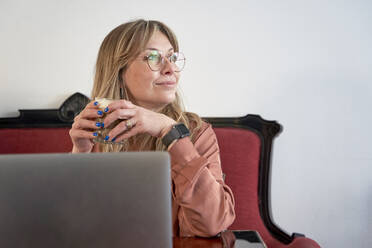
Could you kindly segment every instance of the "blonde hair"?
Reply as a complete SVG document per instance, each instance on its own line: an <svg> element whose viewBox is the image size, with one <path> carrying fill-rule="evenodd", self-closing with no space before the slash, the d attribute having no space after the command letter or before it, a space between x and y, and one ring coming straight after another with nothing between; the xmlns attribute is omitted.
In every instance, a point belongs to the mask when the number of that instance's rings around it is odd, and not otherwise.
<svg viewBox="0 0 372 248"><path fill-rule="evenodd" d="M99 97L118 99L122 97L135 103L135 100L125 87L125 83L121 79L122 74L130 64L144 49L154 32L158 31L162 33L167 37L175 52L179 52L179 47L177 39L174 33L164 24L158 21L140 19L125 23L115 28L106 36L101 45L98 54L95 71L94 84L92 92L92 98ZM182 122L190 129L191 135L191 140L195 142L195 135L202 125L202 121L198 115L184 111L184 107L179 92L176 92L175 100L160 110L158 112L164 114L178 122ZM118 145L100 144L100 150L105 152L139 150L155 150L160 151L165 149L160 139L146 134L140 134L126 140L123 145ZM124 91L124 94L120 94L121 87Z"/></svg>

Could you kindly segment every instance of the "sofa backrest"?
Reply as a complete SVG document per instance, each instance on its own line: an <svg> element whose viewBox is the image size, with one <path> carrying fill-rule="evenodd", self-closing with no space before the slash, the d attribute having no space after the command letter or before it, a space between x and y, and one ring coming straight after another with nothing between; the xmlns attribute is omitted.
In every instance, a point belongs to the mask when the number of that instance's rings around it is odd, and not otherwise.
<svg viewBox="0 0 372 248"><path fill-rule="evenodd" d="M248 115L243 117L233 118L204 118L207 122L211 123L216 133L220 149L222 168L226 176L226 183L232 188L236 202L236 212L237 218L230 228L234 230L241 229L249 229L258 230L265 241L270 246L276 246L280 242L288 244L294 239L273 223L271 216L269 188L270 184L270 175L272 140L281 131L281 127L277 122L264 120L259 115ZM59 109L37 110L20 110L20 116L16 118L0 118L0 154L39 153L63 153L72 151L72 144L68 133L74 118L84 107L90 101L87 97L79 93L75 93L64 102Z"/></svg>

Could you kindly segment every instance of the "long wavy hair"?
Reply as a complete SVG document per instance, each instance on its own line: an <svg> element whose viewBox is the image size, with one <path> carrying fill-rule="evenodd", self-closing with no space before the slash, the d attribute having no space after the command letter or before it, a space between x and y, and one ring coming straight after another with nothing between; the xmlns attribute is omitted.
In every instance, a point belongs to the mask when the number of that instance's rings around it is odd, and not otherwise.
<svg viewBox="0 0 372 248"><path fill-rule="evenodd" d="M115 28L106 36L101 45L98 54L95 70L94 84L92 92L92 100L96 97L102 97L114 99L125 99L136 103L136 100L126 88L125 83L122 79L122 75L131 63L141 52L145 50L147 44L154 32L160 32L166 36L171 44L175 52L179 52L179 45L176 37L169 27L159 21L139 19L125 23ZM128 139L122 144L100 144L100 150L104 152L121 151L142 151L151 150L162 151L166 149L162 143L160 138L153 137L147 134L139 134ZM178 122L182 122L190 129L192 142L195 142L195 135L202 125L202 121L198 115L190 112L185 112L184 107L179 93L177 90L175 100L158 111L164 114ZM122 88L123 94L120 93Z"/></svg>

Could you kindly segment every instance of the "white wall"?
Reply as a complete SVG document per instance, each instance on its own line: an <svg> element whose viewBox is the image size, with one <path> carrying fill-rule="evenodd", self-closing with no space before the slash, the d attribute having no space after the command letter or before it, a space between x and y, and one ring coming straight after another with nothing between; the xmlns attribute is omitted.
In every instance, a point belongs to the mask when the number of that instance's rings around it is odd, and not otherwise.
<svg viewBox="0 0 372 248"><path fill-rule="evenodd" d="M90 1L86 0L69 1L45 0L24 1L16 0L1 0L0 5L0 117L17 116L17 109L58 108L68 95L78 91L90 96L95 59L101 41L110 30L123 22L138 17L158 19L168 24L177 34L182 48L188 59L181 83L188 109L204 116L241 116L252 112L270 120L276 120L284 125L284 132L276 139L273 160L272 191L272 203L274 219L288 232L301 232L316 240L324 247L371 247L372 216L370 212L372 207L372 162L371 141L372 73L370 69L372 64L372 2L367 0L313 1L286 0L244 1L233 0L227 1L155 1L133 0Z"/></svg>

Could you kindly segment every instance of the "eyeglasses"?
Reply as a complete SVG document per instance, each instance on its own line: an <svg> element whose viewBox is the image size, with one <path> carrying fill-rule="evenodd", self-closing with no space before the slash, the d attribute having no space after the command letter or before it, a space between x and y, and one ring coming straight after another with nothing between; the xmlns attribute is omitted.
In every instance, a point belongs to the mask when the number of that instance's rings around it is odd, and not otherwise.
<svg viewBox="0 0 372 248"><path fill-rule="evenodd" d="M161 70L165 63L165 58L170 62L175 72L179 72L182 71L185 65L185 60L186 60L182 52L176 52L171 54L167 56L163 56L159 51L155 50L152 50L149 55L145 56L143 58L147 63L149 67L152 71L157 71Z"/></svg>

